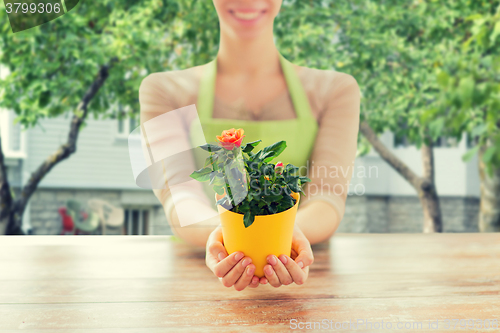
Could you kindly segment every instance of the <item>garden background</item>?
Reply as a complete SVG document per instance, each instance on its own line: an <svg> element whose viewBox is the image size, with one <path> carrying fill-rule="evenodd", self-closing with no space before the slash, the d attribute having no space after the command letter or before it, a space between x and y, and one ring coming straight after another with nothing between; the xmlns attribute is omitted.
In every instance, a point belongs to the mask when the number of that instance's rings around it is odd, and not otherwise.
<svg viewBox="0 0 500 333"><path fill-rule="evenodd" d="M348 73L355 77L362 92L360 136L352 189L347 202L346 214L339 232L457 232L500 231L500 1L466 0L430 1L418 0L356 1L285 1L275 23L276 44L285 57L299 65ZM218 20L211 1L180 0L118 1L105 0L97 2L82 1L67 14L35 28L13 34L4 7L0 11L0 149L0 232L8 234L61 234L63 217L58 210L72 200L86 206L89 199L102 199L123 210L124 228L106 228L106 234L162 234L170 232L160 204L151 192L135 187L128 157L127 136L138 124L138 89L143 78L151 73L185 68L205 63L216 57L218 41ZM98 234L104 231L100 228L88 233Z"/></svg>

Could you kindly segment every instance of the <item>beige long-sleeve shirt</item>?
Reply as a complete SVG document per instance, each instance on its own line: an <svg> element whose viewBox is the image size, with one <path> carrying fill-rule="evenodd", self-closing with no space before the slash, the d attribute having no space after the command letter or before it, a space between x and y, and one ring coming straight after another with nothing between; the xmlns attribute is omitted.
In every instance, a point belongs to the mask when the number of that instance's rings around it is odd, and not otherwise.
<svg viewBox="0 0 500 333"><path fill-rule="evenodd" d="M356 80L348 74L331 70L320 70L296 66L296 70L308 97L312 112L319 125L319 129L313 151L310 157L308 174L311 181L305 188L306 197L301 202L301 206L313 200L324 200L331 204L342 219L350 180L353 172L356 153L360 106L360 92ZM144 79L140 88L139 95L141 110L141 124L164 113L197 103L200 78L206 65L184 70L154 73ZM265 105L257 112L252 112L244 107L243 103L227 103L215 97L213 117L220 118L250 120L281 120L295 118L295 112L289 93L284 92ZM170 135L185 141L186 150L190 148L188 141L191 116L171 124ZM162 204L168 202L170 194L168 189L154 191ZM202 186L193 184L189 190L201 197L204 196ZM169 211L166 218L170 218Z"/></svg>

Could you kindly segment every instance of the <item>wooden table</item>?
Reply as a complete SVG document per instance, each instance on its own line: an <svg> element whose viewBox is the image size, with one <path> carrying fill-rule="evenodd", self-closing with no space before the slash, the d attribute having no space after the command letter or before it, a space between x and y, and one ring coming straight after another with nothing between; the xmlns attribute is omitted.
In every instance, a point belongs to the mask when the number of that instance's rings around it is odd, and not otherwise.
<svg viewBox="0 0 500 333"><path fill-rule="evenodd" d="M500 234L336 234L331 241L314 247L315 259L308 281L302 286L292 285L274 289L268 285L239 292L223 287L204 265L204 250L192 248L168 236L0 236L0 333L21 329L32 332L86 332L100 328L99 332L175 332L240 331L246 328L253 332L298 331L309 323L316 322L331 327L337 323L364 320L362 325L335 331L382 331L375 328L376 322L396 328L397 323L422 322L423 329L398 330L402 332L457 332L461 329L444 329L445 319L500 319ZM428 329L429 320L438 322L440 330ZM367 326L366 321L373 322L371 330Z"/></svg>

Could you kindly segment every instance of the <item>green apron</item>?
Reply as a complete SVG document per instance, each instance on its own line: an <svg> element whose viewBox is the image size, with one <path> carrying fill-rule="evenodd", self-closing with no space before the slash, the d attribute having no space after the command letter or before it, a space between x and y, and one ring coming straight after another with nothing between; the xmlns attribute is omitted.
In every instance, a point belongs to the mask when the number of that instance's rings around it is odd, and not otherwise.
<svg viewBox="0 0 500 333"><path fill-rule="evenodd" d="M280 61L288 89L292 100L296 115L295 119L279 120L257 121L212 118L215 92L215 87L217 68L217 58L208 64L201 79L197 104L197 110L202 128L204 137L197 131L190 130L191 146L196 147L205 143L215 142L217 135L221 135L222 130L243 128L245 137L243 143L261 140L263 141L255 148L254 152L274 143L282 140L286 141L287 147L273 162L281 161L285 164L290 163L303 170L312 152L318 129L318 124L312 113L307 96L303 88L299 78L292 64L280 54ZM197 170L203 166L205 156L194 153ZM214 192L206 185L204 191L212 197Z"/></svg>

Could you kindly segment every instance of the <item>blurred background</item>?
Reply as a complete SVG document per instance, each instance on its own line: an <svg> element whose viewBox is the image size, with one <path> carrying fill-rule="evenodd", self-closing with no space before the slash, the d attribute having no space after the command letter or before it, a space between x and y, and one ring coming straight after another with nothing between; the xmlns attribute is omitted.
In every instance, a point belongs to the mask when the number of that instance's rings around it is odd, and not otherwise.
<svg viewBox="0 0 500 333"><path fill-rule="evenodd" d="M348 73L355 77L362 91L361 120L358 152L344 218L338 232L500 232L500 1L466 0L444 1L405 0L383 1L285 1L275 24L276 45L285 57L299 65ZM118 1L104 0L98 2L82 1L72 10L52 21L25 31L13 33L4 7L0 12L0 218L0 233L44 235L71 234L146 235L171 233L161 205L151 191L138 188L135 184L130 166L127 137L138 125L139 114L138 91L142 79L151 73L185 68L206 63L216 56L218 44L218 20L211 1L181 0Z"/></svg>

